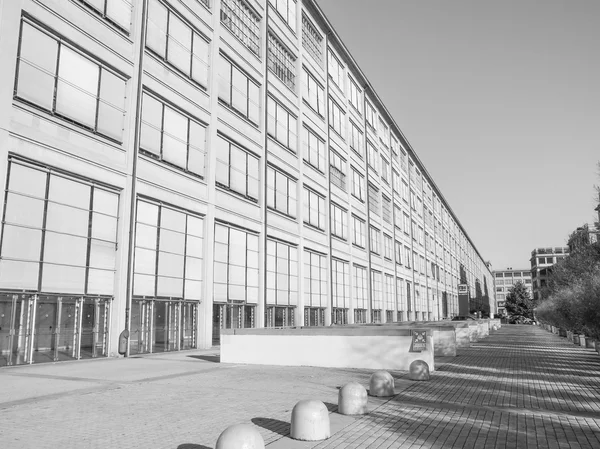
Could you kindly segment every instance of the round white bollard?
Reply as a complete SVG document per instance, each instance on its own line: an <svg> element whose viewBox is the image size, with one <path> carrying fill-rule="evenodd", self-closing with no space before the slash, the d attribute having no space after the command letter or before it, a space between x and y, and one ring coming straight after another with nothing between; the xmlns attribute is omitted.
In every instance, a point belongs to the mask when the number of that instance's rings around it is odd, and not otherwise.
<svg viewBox="0 0 600 449"><path fill-rule="evenodd" d="M409 371L409 379L414 380L422 381L426 381L430 380L429 366L425 361L421 360L415 360L410 364Z"/></svg>
<svg viewBox="0 0 600 449"><path fill-rule="evenodd" d="M497 331L499 328L497 324L493 324L492 329L493 331Z"/></svg>
<svg viewBox="0 0 600 449"><path fill-rule="evenodd" d="M215 449L264 449L265 447L263 438L254 426L247 424L236 424L225 429L220 435L216 443Z"/></svg>
<svg viewBox="0 0 600 449"><path fill-rule="evenodd" d="M326 439L330 437L330 426L329 413L327 408L323 402L316 400L302 400L297 403L292 410L290 436L293 439L305 441L316 441Z"/></svg>
<svg viewBox="0 0 600 449"><path fill-rule="evenodd" d="M371 375L370 382L369 391L369 395L378 397L395 396L394 387L394 380L392 376L386 371L377 371Z"/></svg>
<svg viewBox="0 0 600 449"><path fill-rule="evenodd" d="M345 415L361 415L367 413L367 404L368 398L366 389L360 384L355 382L352 382L345 385L339 390L338 397L338 413Z"/></svg>

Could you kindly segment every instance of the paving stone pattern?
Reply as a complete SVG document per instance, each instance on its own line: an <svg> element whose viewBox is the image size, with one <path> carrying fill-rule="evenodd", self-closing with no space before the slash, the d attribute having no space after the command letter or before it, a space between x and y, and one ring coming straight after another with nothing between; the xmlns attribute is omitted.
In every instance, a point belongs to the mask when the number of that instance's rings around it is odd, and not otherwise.
<svg viewBox="0 0 600 449"><path fill-rule="evenodd" d="M348 382L357 381L368 387L369 370L233 365L219 364L214 350L185 352L125 359L97 360L0 369L0 448L143 448L212 449L220 432L230 425L241 422L255 423L266 443L274 448L500 448L600 448L600 358L593 350L580 348L536 326L514 325L505 327L470 348L459 351L458 357L440 359L430 382L409 382L405 372L393 372L399 394L390 400L370 400L370 414L340 421L332 437L324 442L300 443L289 439L289 423L292 406L301 399L316 398L326 403L335 422L338 387Z"/></svg>

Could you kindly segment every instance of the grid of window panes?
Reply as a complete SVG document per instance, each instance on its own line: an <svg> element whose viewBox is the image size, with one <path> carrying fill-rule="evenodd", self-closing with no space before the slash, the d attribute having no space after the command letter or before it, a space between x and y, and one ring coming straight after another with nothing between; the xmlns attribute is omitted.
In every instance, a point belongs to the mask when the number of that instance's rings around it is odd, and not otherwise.
<svg viewBox="0 0 600 449"><path fill-rule="evenodd" d="M302 94L304 99L312 109L322 117L325 115L325 96L323 87L318 83L310 72L303 66L302 73Z"/></svg>
<svg viewBox="0 0 600 449"><path fill-rule="evenodd" d="M384 302L385 308L389 311L395 311L394 296L394 276L389 274L385 274L384 278L385 282L385 298Z"/></svg>
<svg viewBox="0 0 600 449"><path fill-rule="evenodd" d="M380 207L379 192L373 185L369 183L367 188L368 192L368 196L369 204L368 202L369 211L377 215L380 215Z"/></svg>
<svg viewBox="0 0 600 449"><path fill-rule="evenodd" d="M321 307L327 307L327 257L323 255L310 251L304 250L304 293L306 306Z"/></svg>
<svg viewBox="0 0 600 449"><path fill-rule="evenodd" d="M331 231L332 235L336 236L345 240L347 236L347 211L336 204L331 202Z"/></svg>
<svg viewBox="0 0 600 449"><path fill-rule="evenodd" d="M364 177L352 167L352 195L358 199L362 201L364 200Z"/></svg>
<svg viewBox="0 0 600 449"><path fill-rule="evenodd" d="M277 11L286 22L291 29L295 31L296 29L296 0L269 0L270 3L275 7Z"/></svg>
<svg viewBox="0 0 600 449"><path fill-rule="evenodd" d="M120 28L126 31L130 31L131 23L132 4L130 0L79 0L83 3L89 6L103 17L109 20Z"/></svg>
<svg viewBox="0 0 600 449"><path fill-rule="evenodd" d="M260 48L260 19L253 9L243 0L221 0L221 23L227 28L247 47L256 55L259 56Z"/></svg>
<svg viewBox="0 0 600 449"><path fill-rule="evenodd" d="M181 210L144 200L138 200L137 208L134 264L134 295L142 296L180 298L198 300L202 299L203 251L204 240L203 219Z"/></svg>
<svg viewBox="0 0 600 449"><path fill-rule="evenodd" d="M258 201L259 187L259 159L255 156L244 150L223 137L219 135L216 140L215 148L217 153L216 182L218 186L227 189L255 202Z"/></svg>
<svg viewBox="0 0 600 449"><path fill-rule="evenodd" d="M353 265L354 270L353 275L354 275L353 284L354 288L355 308L358 309L367 309L368 301L368 286L367 269L363 267L356 265Z"/></svg>
<svg viewBox="0 0 600 449"><path fill-rule="evenodd" d="M371 270L371 286L372 304L372 308L380 311L383 307L383 294L382 275L381 271Z"/></svg>
<svg viewBox="0 0 600 449"><path fill-rule="evenodd" d="M285 305L296 305L298 301L298 251L296 247L276 240L267 239L267 282L266 287L268 304Z"/></svg>
<svg viewBox="0 0 600 449"><path fill-rule="evenodd" d="M286 49L272 33L268 33L268 68L287 86L294 91L295 86L296 72L295 62L296 58Z"/></svg>
<svg viewBox="0 0 600 449"><path fill-rule="evenodd" d="M22 26L15 91L17 97L59 116L63 117L92 131L121 142L123 137L125 92L125 80L99 63L70 46L58 37L54 37L27 21L23 21Z"/></svg>
<svg viewBox="0 0 600 449"><path fill-rule="evenodd" d="M291 217L296 217L297 211L297 185L296 181L280 171L268 165L267 170L267 207L272 208Z"/></svg>
<svg viewBox="0 0 600 449"><path fill-rule="evenodd" d="M304 152L303 159L319 171L323 173L325 172L326 165L325 158L325 142L320 138L313 131L306 127L304 127Z"/></svg>
<svg viewBox="0 0 600 449"><path fill-rule="evenodd" d="M398 311L399 317L399 321L403 319L404 317L403 311L407 310L407 306L405 302L404 296L404 292L405 284L402 278L396 277L396 303Z"/></svg>
<svg viewBox="0 0 600 449"><path fill-rule="evenodd" d="M370 236L370 251L374 253L379 254L380 252L380 230L371 226L369 230Z"/></svg>
<svg viewBox="0 0 600 449"><path fill-rule="evenodd" d="M175 109L150 95L144 92L142 104L140 150L154 157L204 177L206 149L206 127Z"/></svg>
<svg viewBox="0 0 600 449"><path fill-rule="evenodd" d="M304 223L308 224L321 230L325 230L325 222L326 218L325 207L325 198L308 188L304 187Z"/></svg>
<svg viewBox="0 0 600 449"><path fill-rule="evenodd" d="M349 75L350 96L349 94L350 103L360 115L362 109L362 92L361 90Z"/></svg>
<svg viewBox="0 0 600 449"><path fill-rule="evenodd" d="M332 259L332 304L334 308L349 308L349 299L350 295L349 280L349 263L336 259Z"/></svg>
<svg viewBox="0 0 600 449"><path fill-rule="evenodd" d="M346 189L346 175L345 173L346 161L341 158L335 151L331 150L330 153L330 178L332 183L341 189L345 191Z"/></svg>
<svg viewBox="0 0 600 449"><path fill-rule="evenodd" d="M5 197L5 213L3 221L2 250L0 256L0 288L38 291L50 293L113 295L115 268L119 194L89 182L83 181L45 168L34 166L13 159L9 163L9 179Z"/></svg>
<svg viewBox="0 0 600 449"><path fill-rule="evenodd" d="M328 73L330 77L336 86L342 90L344 89L344 68L335 55L329 49L328 54Z"/></svg>
<svg viewBox="0 0 600 449"><path fill-rule="evenodd" d="M244 302L254 304L258 303L259 289L259 237L255 234L219 223L215 223L215 244L214 281L214 302Z"/></svg>
<svg viewBox="0 0 600 449"><path fill-rule="evenodd" d="M390 224L392 224L392 201L384 195L382 195L382 217L384 221Z"/></svg>
<svg viewBox="0 0 600 449"><path fill-rule="evenodd" d="M384 256L386 259L393 260L394 255L393 248L392 237L384 233Z"/></svg>
<svg viewBox="0 0 600 449"><path fill-rule="evenodd" d="M323 38L308 18L304 14L302 17L302 42L303 46L312 57L316 61L320 64L322 63L322 42Z"/></svg>
<svg viewBox="0 0 600 449"><path fill-rule="evenodd" d="M353 221L353 243L359 247L364 248L366 243L365 228L365 221L362 220L352 215Z"/></svg>
<svg viewBox="0 0 600 449"><path fill-rule="evenodd" d="M267 99L267 110L268 114L267 121L267 133L274 138L286 148L295 153L297 148L297 118L279 103L269 96Z"/></svg>
<svg viewBox="0 0 600 449"><path fill-rule="evenodd" d="M355 124L350 120L350 133L349 140L350 148L358 154L362 158L364 154L363 134Z"/></svg>
<svg viewBox="0 0 600 449"><path fill-rule="evenodd" d="M260 89L257 83L248 76L234 64L222 55L219 56L219 69L218 74L219 78L218 99L255 124L260 124L260 119L259 115L260 111Z"/></svg>
<svg viewBox="0 0 600 449"><path fill-rule="evenodd" d="M150 0L148 6L148 18L147 25L146 46L160 57L194 81L206 88L208 82L209 62L209 50L210 46L208 40L195 31L195 29L162 3L157 0Z"/></svg>
<svg viewBox="0 0 600 449"><path fill-rule="evenodd" d="M332 100L332 98L329 98L329 125L340 137L344 138L345 126L345 114L338 105L337 103Z"/></svg>

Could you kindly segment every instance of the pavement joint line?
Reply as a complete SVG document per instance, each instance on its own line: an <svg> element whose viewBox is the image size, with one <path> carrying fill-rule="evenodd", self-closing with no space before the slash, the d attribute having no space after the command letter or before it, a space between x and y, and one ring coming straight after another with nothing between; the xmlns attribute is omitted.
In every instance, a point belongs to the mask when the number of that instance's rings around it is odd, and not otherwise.
<svg viewBox="0 0 600 449"><path fill-rule="evenodd" d="M60 399L69 396L80 396L91 393L102 392L119 389L122 385L115 384L111 386L98 386L75 390L70 392L59 392L41 396L39 396L0 403L0 411L7 410L7 409L39 402L43 402L55 399Z"/></svg>

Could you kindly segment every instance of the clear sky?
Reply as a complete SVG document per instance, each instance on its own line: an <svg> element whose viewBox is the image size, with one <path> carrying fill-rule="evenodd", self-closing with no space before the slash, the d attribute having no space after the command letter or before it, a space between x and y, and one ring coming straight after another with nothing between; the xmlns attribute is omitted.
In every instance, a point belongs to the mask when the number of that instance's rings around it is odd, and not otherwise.
<svg viewBox="0 0 600 449"><path fill-rule="evenodd" d="M596 204L594 186L600 182L596 165L600 158L600 0L360 0L316 0L391 113L485 260L491 260L494 269L529 267L530 252L536 247L563 246L570 232L581 224L594 221Z"/></svg>

